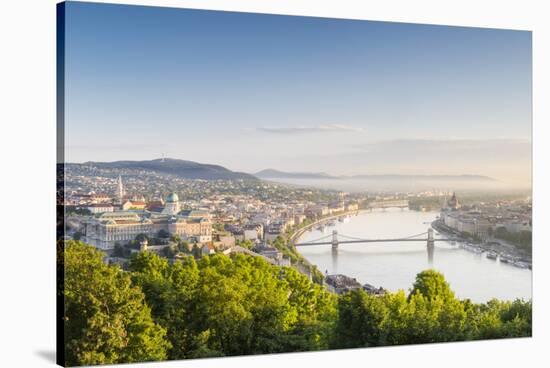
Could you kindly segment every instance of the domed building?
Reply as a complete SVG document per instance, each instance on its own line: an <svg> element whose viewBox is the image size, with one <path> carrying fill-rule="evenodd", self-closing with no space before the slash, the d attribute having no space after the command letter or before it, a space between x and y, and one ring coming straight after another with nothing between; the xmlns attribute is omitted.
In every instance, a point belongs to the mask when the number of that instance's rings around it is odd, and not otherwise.
<svg viewBox="0 0 550 368"><path fill-rule="evenodd" d="M165 206L162 212L164 214L171 215L175 215L179 213L180 211L179 197L178 196L174 191L167 196Z"/></svg>
<svg viewBox="0 0 550 368"><path fill-rule="evenodd" d="M162 208L160 212L147 210L135 211L120 211L104 213L98 217L92 217L86 222L85 241L103 250L113 249L116 243L125 244L135 240L137 236L143 234L151 238L159 236L159 231L166 231L171 235L177 235L182 239L200 243L212 242L212 223L210 214L205 211L197 210L181 212L179 197L176 193L171 193L167 196L163 209L161 201L155 201L155 206ZM143 250L151 247L148 245L143 245Z"/></svg>

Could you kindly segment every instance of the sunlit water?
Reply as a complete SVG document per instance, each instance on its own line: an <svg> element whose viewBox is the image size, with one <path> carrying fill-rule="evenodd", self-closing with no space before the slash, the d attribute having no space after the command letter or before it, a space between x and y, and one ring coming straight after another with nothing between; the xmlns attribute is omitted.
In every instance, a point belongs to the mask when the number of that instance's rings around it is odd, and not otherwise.
<svg viewBox="0 0 550 368"><path fill-rule="evenodd" d="M433 264L429 264L425 242L340 244L336 256L329 245L298 247L298 251L323 272L328 271L328 274L341 273L355 278L362 283L367 283L393 291L400 289L407 291L411 288L417 273L426 269L433 268L442 272L459 299L468 298L476 302L484 302L494 298L505 300L512 300L518 298L531 299L531 270L518 268L514 266L487 259L484 254L476 254L446 242L436 242ZM330 234L335 229L341 234L361 238L401 238L426 231L438 214L434 212L422 212L394 209L384 211L364 212L344 223L336 221L335 226L327 227L325 231L313 230L303 235L299 242L311 241ZM436 238L445 236L436 234Z"/></svg>

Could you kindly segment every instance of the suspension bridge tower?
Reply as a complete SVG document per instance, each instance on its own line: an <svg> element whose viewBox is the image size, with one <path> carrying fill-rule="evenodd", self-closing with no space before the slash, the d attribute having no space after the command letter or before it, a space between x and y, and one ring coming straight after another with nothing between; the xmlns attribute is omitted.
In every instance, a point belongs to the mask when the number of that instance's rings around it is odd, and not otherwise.
<svg viewBox="0 0 550 368"><path fill-rule="evenodd" d="M433 263L434 253L434 237L433 230L434 229L430 228L428 230L427 248L428 256L428 260L431 265Z"/></svg>
<svg viewBox="0 0 550 368"><path fill-rule="evenodd" d="M333 230L332 235L332 248L333 250L337 250L338 248L338 234L337 230Z"/></svg>

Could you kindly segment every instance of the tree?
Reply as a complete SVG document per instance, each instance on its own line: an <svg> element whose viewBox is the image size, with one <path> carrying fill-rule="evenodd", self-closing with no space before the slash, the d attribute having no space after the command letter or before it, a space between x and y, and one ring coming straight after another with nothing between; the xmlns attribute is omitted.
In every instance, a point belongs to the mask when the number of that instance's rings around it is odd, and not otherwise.
<svg viewBox="0 0 550 368"><path fill-rule="evenodd" d="M445 301L451 301L456 297L442 274L434 270L427 270L419 273L416 277L415 283L413 284L413 288L409 296L409 300L414 295L418 293L430 300L437 298L441 298Z"/></svg>
<svg viewBox="0 0 550 368"><path fill-rule="evenodd" d="M168 258L172 258L174 257L176 253L172 246L165 246L162 250L163 255Z"/></svg>
<svg viewBox="0 0 550 368"><path fill-rule="evenodd" d="M332 347L355 347L469 340L531 335L531 303L518 300L512 303L494 300L484 304L474 304L467 300L461 301L457 299L442 275L434 270L429 270L419 273L409 295L405 296L404 292L388 293L382 296L369 295L361 290L350 292L340 296L338 302L338 318L335 330L335 336L332 343Z"/></svg>
<svg viewBox="0 0 550 368"><path fill-rule="evenodd" d="M178 249L180 252L184 252L186 253L190 252L191 248L189 242L187 241L180 241L178 244Z"/></svg>
<svg viewBox="0 0 550 368"><path fill-rule="evenodd" d="M139 233L141 234L136 235L135 240L138 244L139 243L143 241L148 241L149 243L150 239L149 236L143 233Z"/></svg>
<svg viewBox="0 0 550 368"><path fill-rule="evenodd" d="M130 275L124 272L117 266L108 266L103 263L103 254L92 247L79 242L71 241L66 243L63 256L60 262L64 262L65 278L63 295L64 303L65 352L67 365L82 365L105 364L160 360L166 359L170 344L165 338L166 330L152 321L150 309L145 302L142 291L131 283Z"/></svg>
<svg viewBox="0 0 550 368"><path fill-rule="evenodd" d="M457 299L442 274L432 270L419 273L409 294L402 291L380 295L371 295L360 289L339 295L333 294L292 268L275 266L261 258L244 254L203 256L198 262L191 256L169 261L153 252L137 252L128 261L128 273L117 267L103 264L103 253L76 241L69 241L61 251L59 269L65 271L64 314L67 365L120 363L153 360L192 358L360 347L527 336L531 335L532 306L530 301L503 302L495 300L482 304Z"/></svg>
<svg viewBox="0 0 550 368"><path fill-rule="evenodd" d="M124 257L125 255L125 248L118 243L116 243L114 247L113 254L113 256L118 257Z"/></svg>
<svg viewBox="0 0 550 368"><path fill-rule="evenodd" d="M209 356L235 355L323 349L328 347L328 340L336 314L335 297L294 270L271 265L261 258L244 255L227 256L219 254L204 257L197 263L193 257L187 257L170 265L165 259L151 253L139 253L130 258L129 267L134 283L141 287L151 308L154 320L167 329L167 335L172 345L169 355L171 359L193 358Z"/></svg>
<svg viewBox="0 0 550 368"><path fill-rule="evenodd" d="M158 238L163 239L168 239L170 237L170 233L164 229L160 229L157 234Z"/></svg>
<svg viewBox="0 0 550 368"><path fill-rule="evenodd" d="M73 235L73 239L76 241L82 240L80 239L82 238L84 234L81 232L80 231L76 231Z"/></svg>
<svg viewBox="0 0 550 368"><path fill-rule="evenodd" d="M141 287L146 296L147 303L151 306L154 319L161 325L167 329L167 336L172 346L169 352L169 359L180 359L192 357L200 357L203 352L209 356L214 354L203 345L207 335L198 336L189 328L193 320L198 317L191 314L189 309L192 304L199 275L198 267L193 257L187 257L171 265L164 259L152 253L140 253L134 255L129 262L129 267L134 283ZM194 351L199 349L202 353Z"/></svg>

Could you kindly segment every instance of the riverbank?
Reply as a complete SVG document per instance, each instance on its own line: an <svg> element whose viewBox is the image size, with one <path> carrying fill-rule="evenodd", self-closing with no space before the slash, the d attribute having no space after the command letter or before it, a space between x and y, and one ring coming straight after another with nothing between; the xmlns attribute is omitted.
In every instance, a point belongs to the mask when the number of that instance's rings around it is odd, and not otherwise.
<svg viewBox="0 0 550 368"><path fill-rule="evenodd" d="M438 218L431 223L431 227L436 231L447 236L458 238L459 246L468 251L480 254L485 254L486 258L503 263L509 264L516 267L532 269L532 259L523 252L519 250L513 245L499 239L489 239L482 242L476 242L472 239L469 239L459 232L446 226Z"/></svg>
<svg viewBox="0 0 550 368"><path fill-rule="evenodd" d="M300 257L300 261L293 266L301 273L313 279L314 273L320 279L316 281L323 285L324 281L324 274L313 264L297 251L295 244L304 234L315 226L322 225L331 221L339 219L341 217L356 216L361 210L355 210L353 211L348 211L337 214L324 217L317 220L304 226L302 226L297 229L288 236L288 242L286 246L290 249L295 251Z"/></svg>
<svg viewBox="0 0 550 368"><path fill-rule="evenodd" d="M306 231L308 231L313 227L317 225L321 225L331 221L339 219L340 217L355 216L361 212L367 210L356 210L350 211L340 213L335 215L331 215L317 220L307 225L296 230L289 238L290 244L294 245Z"/></svg>

